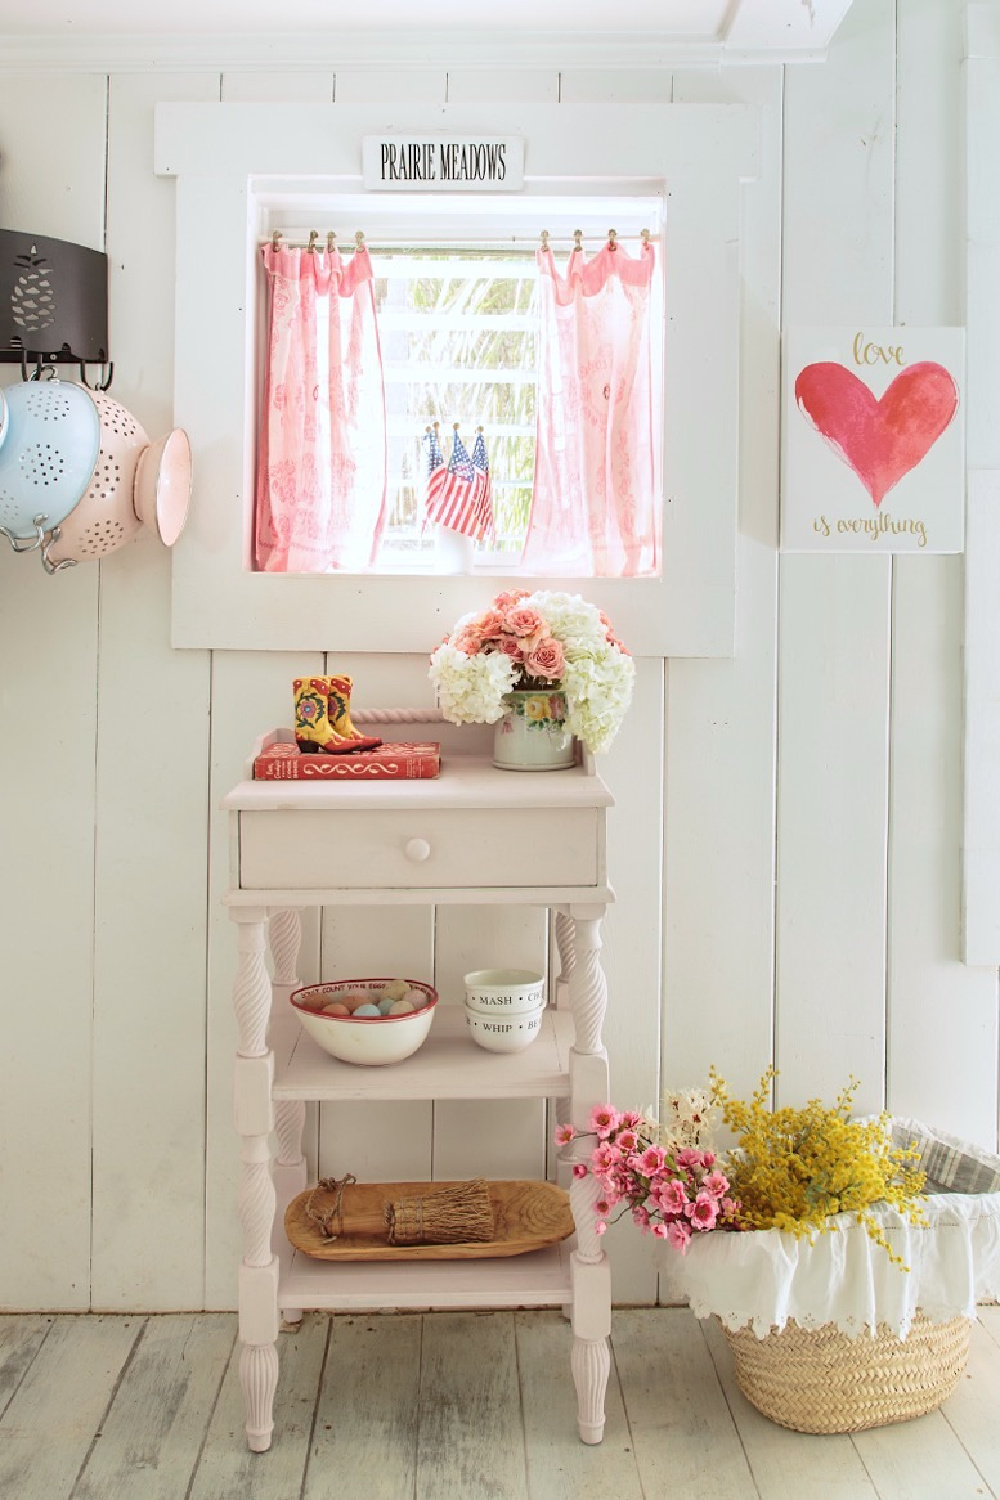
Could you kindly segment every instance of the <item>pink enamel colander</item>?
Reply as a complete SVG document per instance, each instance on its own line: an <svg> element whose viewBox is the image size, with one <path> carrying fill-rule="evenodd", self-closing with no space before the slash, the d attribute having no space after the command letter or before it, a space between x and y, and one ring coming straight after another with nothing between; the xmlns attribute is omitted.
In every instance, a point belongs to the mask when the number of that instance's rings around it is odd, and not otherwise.
<svg viewBox="0 0 1000 1500"><path fill-rule="evenodd" d="M100 558L130 542L146 524L168 547L173 545L183 529L191 494L191 452L186 434L179 428L151 444L142 426L126 408L102 392L86 390L97 411L100 425L99 449L89 484L64 520L46 553L50 564L56 566Z"/></svg>

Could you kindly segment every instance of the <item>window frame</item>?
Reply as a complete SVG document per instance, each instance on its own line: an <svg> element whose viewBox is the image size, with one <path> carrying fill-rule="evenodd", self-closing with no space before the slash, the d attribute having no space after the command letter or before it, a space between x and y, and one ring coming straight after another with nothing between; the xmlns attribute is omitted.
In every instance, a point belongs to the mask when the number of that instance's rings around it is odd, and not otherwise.
<svg viewBox="0 0 1000 1500"><path fill-rule="evenodd" d="M740 186L757 173L757 117L743 105L398 106L163 104L156 107L154 164L157 174L177 177L175 421L188 432L194 456L195 488L189 525L172 554L171 638L174 646L247 650L430 651L460 614L483 606L502 587L558 588L581 593L605 610L636 655L731 656L735 625L738 444ZM516 573L449 575L418 573L283 575L251 572L244 566L252 517L260 298L257 244L268 205L296 202L296 222L314 201L360 194L362 136L427 131L449 134L522 134L526 143L525 188L510 198L601 193L611 197L662 192L669 201L660 271L664 277L665 331L663 462L663 574L650 580L525 578Z"/></svg>

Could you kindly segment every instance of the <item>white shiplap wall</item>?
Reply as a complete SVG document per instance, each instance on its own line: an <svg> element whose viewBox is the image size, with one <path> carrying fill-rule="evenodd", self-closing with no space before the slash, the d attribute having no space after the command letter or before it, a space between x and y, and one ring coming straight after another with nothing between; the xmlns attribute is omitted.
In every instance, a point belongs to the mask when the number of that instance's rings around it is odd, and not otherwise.
<svg viewBox="0 0 1000 1500"><path fill-rule="evenodd" d="M722 70L334 71L5 75L0 93L0 222L109 249L116 395L156 434L170 424L172 383L173 183L151 175L151 117L155 101L415 98L544 101L742 100L762 111L763 171L744 196L742 417L737 649L733 661L641 661L634 709L602 769L619 801L610 825L610 865L619 900L605 931L612 1002L606 1031L617 1101L644 1104L664 1081L695 1081L712 1061L743 1091L775 1059L782 1100L836 1091L851 1071L861 1078L864 1106L891 1105L993 1146L997 1111L996 972L960 963L962 560L777 556L780 322L963 322L961 186L963 5L957 0L856 0L825 64ZM45 579L35 560L0 552L0 733L4 750L2 931L4 1046L0 1054L0 1305L15 1308L159 1309L233 1306L239 1238L235 1217L236 1145L231 1119L233 931L218 902L226 877L226 827L217 806L259 729L287 719L290 677L323 659L169 649L169 557L148 538L103 563ZM392 1175L543 1172L546 1142L542 1107L403 1104L391 1108L310 1110L306 1137L311 1163ZM474 936L458 910L307 921L301 978L367 968L373 957L447 980L493 954L543 961L547 933L530 911L485 912ZM336 658L360 682L366 707L428 701L422 657ZM651 1301L658 1287L647 1245L624 1226L612 1236L618 1301Z"/></svg>

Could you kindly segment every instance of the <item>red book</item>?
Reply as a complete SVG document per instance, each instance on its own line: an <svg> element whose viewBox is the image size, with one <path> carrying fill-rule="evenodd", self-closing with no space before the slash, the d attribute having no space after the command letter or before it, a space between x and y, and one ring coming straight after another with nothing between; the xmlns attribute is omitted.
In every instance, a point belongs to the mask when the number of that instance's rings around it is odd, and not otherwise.
<svg viewBox="0 0 1000 1500"><path fill-rule="evenodd" d="M302 753L295 743L279 742L271 745L254 760L253 777L258 780L287 780L364 781L378 779L433 779L440 775L440 743L384 743L377 748L344 754Z"/></svg>

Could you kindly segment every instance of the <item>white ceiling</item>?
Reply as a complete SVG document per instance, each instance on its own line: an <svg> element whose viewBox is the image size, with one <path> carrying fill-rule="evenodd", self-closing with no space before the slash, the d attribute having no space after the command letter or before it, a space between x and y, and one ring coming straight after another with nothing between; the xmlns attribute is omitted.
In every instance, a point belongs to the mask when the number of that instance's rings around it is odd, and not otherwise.
<svg viewBox="0 0 1000 1500"><path fill-rule="evenodd" d="M451 61L484 66L661 66L743 60L821 58L853 0L630 0L616 7L603 0L431 0L299 0L283 5L277 0L81 0L0 0L0 73L40 67L106 71L133 66L303 67L407 62L447 67Z"/></svg>
<svg viewBox="0 0 1000 1500"><path fill-rule="evenodd" d="M458 35L515 28L524 32L661 33L666 37L720 40L728 12L737 10L739 0L633 0L613 12L604 0L575 0L571 7L562 0L508 0L486 4L459 0L423 0L419 7L410 0L364 0L363 4L335 3L331 0L298 0L287 8L268 0L172 0L168 6L146 0L28 0L4 0L0 7L0 35L199 35L276 33L282 31L336 33L392 28L443 30L454 28Z"/></svg>

